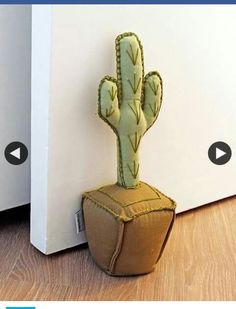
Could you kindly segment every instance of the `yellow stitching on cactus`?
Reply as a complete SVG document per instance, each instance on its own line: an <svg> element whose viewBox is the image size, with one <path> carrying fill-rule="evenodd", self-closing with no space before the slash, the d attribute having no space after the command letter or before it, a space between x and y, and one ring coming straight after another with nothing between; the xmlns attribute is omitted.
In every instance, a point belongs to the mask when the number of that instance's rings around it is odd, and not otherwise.
<svg viewBox="0 0 236 309"><path fill-rule="evenodd" d="M125 187L126 187L126 185L124 175L122 160L122 156L121 143L120 137L117 133L118 146L119 160L118 165L119 163L119 172L121 179L121 185Z"/></svg>
<svg viewBox="0 0 236 309"><path fill-rule="evenodd" d="M136 79L136 73L134 73L133 76L133 84L130 80L130 79L127 80L131 88L132 88L133 94L136 94L138 90L141 80L141 78L139 78L138 82Z"/></svg>
<svg viewBox="0 0 236 309"><path fill-rule="evenodd" d="M158 113L158 107L157 102L158 101L154 100L154 105L153 103L154 107L153 109L151 104L149 104L149 106L153 114L154 119L157 115Z"/></svg>
<svg viewBox="0 0 236 309"><path fill-rule="evenodd" d="M131 44L132 43L130 43L131 55L130 53L127 49L126 52L128 55L134 66L135 65L136 65L138 57L139 50L137 47L136 53L134 56L133 48Z"/></svg>
<svg viewBox="0 0 236 309"><path fill-rule="evenodd" d="M150 81L148 82L149 86L156 97L158 91L159 85L155 84L155 83L152 79L152 86Z"/></svg>
<svg viewBox="0 0 236 309"><path fill-rule="evenodd" d="M132 175L134 179L136 179L139 171L139 162L137 166L136 167L136 162L134 159L133 164L133 171L131 168L129 164L127 164L127 168L128 167L130 172Z"/></svg>
<svg viewBox="0 0 236 309"><path fill-rule="evenodd" d="M142 135L141 137L141 134L138 138L138 134L139 133L135 132L135 136L134 145L133 143L130 135L128 135L128 139L129 139L131 145L134 152L135 153L136 153L139 147Z"/></svg>
<svg viewBox="0 0 236 309"><path fill-rule="evenodd" d="M128 103L128 104L135 116L136 117L137 125L139 124L141 115L141 106L140 102L138 102L135 100L133 100L134 106L134 108L132 107L130 103ZM138 108L137 106L137 102L139 106Z"/></svg>
<svg viewBox="0 0 236 309"><path fill-rule="evenodd" d="M110 106L109 110L107 107L106 110L106 117L108 118L113 114L115 110L114 111L113 106Z"/></svg>
<svg viewBox="0 0 236 309"><path fill-rule="evenodd" d="M114 91L114 87L112 85L112 90L108 90L111 100L114 101L115 98L117 93L117 90Z"/></svg>

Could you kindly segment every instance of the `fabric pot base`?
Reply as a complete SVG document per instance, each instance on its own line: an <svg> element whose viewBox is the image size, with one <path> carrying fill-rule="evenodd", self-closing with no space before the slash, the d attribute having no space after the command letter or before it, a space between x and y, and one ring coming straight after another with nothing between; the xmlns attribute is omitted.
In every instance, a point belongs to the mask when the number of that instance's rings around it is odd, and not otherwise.
<svg viewBox="0 0 236 309"><path fill-rule="evenodd" d="M173 224L175 216L175 202L158 190L145 183L141 182L136 189L126 189L116 184L107 186L84 194L82 203L84 215L87 237L90 251L94 260L103 270L112 275L135 275L148 273L154 270L155 266L161 255L165 246Z"/></svg>

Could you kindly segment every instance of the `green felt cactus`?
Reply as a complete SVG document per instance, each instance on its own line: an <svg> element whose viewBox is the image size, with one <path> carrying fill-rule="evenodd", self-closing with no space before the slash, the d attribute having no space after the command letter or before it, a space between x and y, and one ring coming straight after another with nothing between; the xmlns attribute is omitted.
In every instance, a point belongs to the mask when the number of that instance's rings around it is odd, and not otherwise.
<svg viewBox="0 0 236 309"><path fill-rule="evenodd" d="M162 100L162 81L158 72L153 71L144 76L143 55L143 51L141 43L137 36L133 33L123 33L116 38L117 79L109 76L104 77L101 82L99 88L99 106L98 111L101 118L110 125L116 134L117 138L118 154L118 184L126 188L134 188L138 186L139 182L139 148L141 139L149 128L153 125L158 116Z"/></svg>
<svg viewBox="0 0 236 309"><path fill-rule="evenodd" d="M160 110L162 99L162 81L160 75L153 71L144 76L143 57L143 52L141 44L137 36L133 33L124 33L116 38L117 79L107 76L102 79L99 88L99 104L98 109L99 115L113 130L117 136L118 176L117 182L83 194L82 204L89 248L93 258L99 267L109 274L119 276L145 274L153 271L164 249L173 225L175 217L175 202L157 189L139 180L139 150L141 139L157 118Z"/></svg>

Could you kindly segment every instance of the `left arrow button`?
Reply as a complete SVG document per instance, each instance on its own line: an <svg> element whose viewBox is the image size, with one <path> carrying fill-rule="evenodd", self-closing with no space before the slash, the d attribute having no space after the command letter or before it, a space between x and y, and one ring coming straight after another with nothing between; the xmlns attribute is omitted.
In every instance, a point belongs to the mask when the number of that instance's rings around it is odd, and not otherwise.
<svg viewBox="0 0 236 309"><path fill-rule="evenodd" d="M9 163L13 165L19 165L25 162L28 156L28 150L26 146L22 143L17 141L11 143L6 146L4 154L5 154L5 157L8 162Z"/></svg>

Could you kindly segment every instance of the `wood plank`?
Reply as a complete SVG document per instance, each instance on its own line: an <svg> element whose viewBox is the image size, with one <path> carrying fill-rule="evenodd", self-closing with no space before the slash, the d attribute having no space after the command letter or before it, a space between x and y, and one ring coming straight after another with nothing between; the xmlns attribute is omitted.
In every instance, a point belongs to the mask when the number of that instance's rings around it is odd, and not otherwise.
<svg viewBox="0 0 236 309"><path fill-rule="evenodd" d="M8 276L13 267L17 261L23 248L29 241L29 205L6 211L0 213L0 262L0 278L3 276Z"/></svg>

